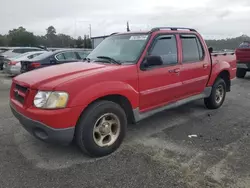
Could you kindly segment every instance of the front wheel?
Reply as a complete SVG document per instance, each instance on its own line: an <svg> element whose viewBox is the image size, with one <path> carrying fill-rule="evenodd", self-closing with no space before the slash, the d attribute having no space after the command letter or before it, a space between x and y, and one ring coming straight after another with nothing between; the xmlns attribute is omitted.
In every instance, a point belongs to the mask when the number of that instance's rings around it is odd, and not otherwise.
<svg viewBox="0 0 250 188"><path fill-rule="evenodd" d="M123 109L117 104L113 102L109 101L99 101L90 105L83 114L80 118L76 128L75 138L77 143L81 150L87 154L92 157L101 157L110 154L119 148L125 136L127 124L127 120L126 115Z"/></svg>
<svg viewBox="0 0 250 188"><path fill-rule="evenodd" d="M216 109L220 107L223 103L225 99L226 93L226 85L224 80L220 78L218 78L215 82L213 86L212 85L212 90L211 95L207 98L204 99L205 106L209 109Z"/></svg>

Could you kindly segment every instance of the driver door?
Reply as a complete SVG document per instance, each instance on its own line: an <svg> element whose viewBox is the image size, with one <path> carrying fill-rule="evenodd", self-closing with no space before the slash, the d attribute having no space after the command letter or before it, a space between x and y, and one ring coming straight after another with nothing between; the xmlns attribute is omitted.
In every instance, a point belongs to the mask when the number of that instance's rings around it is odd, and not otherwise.
<svg viewBox="0 0 250 188"><path fill-rule="evenodd" d="M181 88L182 84L180 76L181 74L181 66L179 63L176 35L158 35L153 41L148 51L148 55L155 56L160 56L163 61L163 65L152 66L147 68L143 70L139 70L139 80L140 102L140 112L142 112L154 109L175 101L178 99L181 93Z"/></svg>

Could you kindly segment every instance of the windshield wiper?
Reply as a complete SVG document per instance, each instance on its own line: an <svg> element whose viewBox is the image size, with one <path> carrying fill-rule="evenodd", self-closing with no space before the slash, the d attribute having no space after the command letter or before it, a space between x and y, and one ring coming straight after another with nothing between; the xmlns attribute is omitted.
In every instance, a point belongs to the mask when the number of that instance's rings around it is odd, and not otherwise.
<svg viewBox="0 0 250 188"><path fill-rule="evenodd" d="M123 64L121 62L117 61L114 59L110 57L106 56L97 56L97 58L104 59L106 59L112 62L113 63L120 65Z"/></svg>

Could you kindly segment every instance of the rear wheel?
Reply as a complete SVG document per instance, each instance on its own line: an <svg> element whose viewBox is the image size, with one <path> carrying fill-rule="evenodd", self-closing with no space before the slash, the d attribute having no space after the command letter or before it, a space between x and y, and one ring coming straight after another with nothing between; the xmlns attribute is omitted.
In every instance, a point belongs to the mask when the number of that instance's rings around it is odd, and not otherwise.
<svg viewBox="0 0 250 188"><path fill-rule="evenodd" d="M126 115L123 109L117 104L113 102L109 101L98 101L89 106L84 113L80 118L79 122L76 128L76 141L81 150L92 157L101 157L109 154L113 152L118 149L122 142L125 136L127 124L127 120Z"/></svg>
<svg viewBox="0 0 250 188"><path fill-rule="evenodd" d="M236 76L239 78L244 78L246 74L246 69L238 68L237 69Z"/></svg>
<svg viewBox="0 0 250 188"><path fill-rule="evenodd" d="M205 106L209 109L216 109L220 107L223 103L225 99L226 93L226 85L224 80L220 78L218 78L215 82L213 86L212 85L212 90L211 95L207 98L204 99Z"/></svg>

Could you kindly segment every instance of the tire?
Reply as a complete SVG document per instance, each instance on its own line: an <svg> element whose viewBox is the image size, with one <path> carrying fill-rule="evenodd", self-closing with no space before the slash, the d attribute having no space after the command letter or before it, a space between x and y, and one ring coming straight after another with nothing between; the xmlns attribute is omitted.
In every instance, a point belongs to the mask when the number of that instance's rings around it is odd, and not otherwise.
<svg viewBox="0 0 250 188"><path fill-rule="evenodd" d="M221 107L225 99L226 95L226 84L224 80L220 78L218 78L215 82L213 86L212 85L212 90L211 95L207 98L204 99L204 103L207 108L210 109L217 109ZM219 98L220 96L220 100Z"/></svg>
<svg viewBox="0 0 250 188"><path fill-rule="evenodd" d="M127 127L127 118L125 113L123 109L117 104L113 102L109 101L99 101L92 104L85 110L80 118L76 127L75 139L77 144L83 152L91 157L102 157L110 154L117 150L120 146L125 136ZM109 135L103 136L109 132L113 137ZM117 134L115 137L113 134ZM96 128L94 132L95 126ZM117 139L111 139L115 138Z"/></svg>
<svg viewBox="0 0 250 188"><path fill-rule="evenodd" d="M237 70L236 74L237 78L244 78L246 74L246 70L241 68L237 68Z"/></svg>

